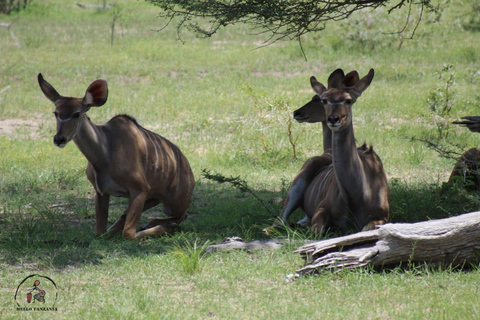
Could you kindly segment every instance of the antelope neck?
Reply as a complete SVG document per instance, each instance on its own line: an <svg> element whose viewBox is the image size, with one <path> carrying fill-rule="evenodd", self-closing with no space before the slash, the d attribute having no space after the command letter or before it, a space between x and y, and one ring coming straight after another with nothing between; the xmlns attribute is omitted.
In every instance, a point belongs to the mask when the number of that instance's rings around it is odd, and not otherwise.
<svg viewBox="0 0 480 320"><path fill-rule="evenodd" d="M353 198L362 197L366 191L366 179L362 162L356 147L353 126L351 125L339 132L332 132L333 136L332 140L333 158L333 163L339 185L347 193L349 198Z"/></svg>
<svg viewBox="0 0 480 320"><path fill-rule="evenodd" d="M82 153L87 159L94 167L102 166L106 164L108 160L108 150L104 133L100 130L99 126L93 124L87 116L83 114L82 124L78 132L73 139L74 142Z"/></svg>
<svg viewBox="0 0 480 320"><path fill-rule="evenodd" d="M333 137L332 136L332 132L328 126L326 122L327 121L322 121L323 137L323 149L324 151L332 147L332 141Z"/></svg>

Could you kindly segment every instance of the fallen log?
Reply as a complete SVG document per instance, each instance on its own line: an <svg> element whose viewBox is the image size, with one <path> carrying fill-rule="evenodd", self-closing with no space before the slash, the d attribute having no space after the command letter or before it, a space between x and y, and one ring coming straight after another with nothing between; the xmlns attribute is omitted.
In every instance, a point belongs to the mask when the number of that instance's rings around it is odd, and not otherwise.
<svg viewBox="0 0 480 320"><path fill-rule="evenodd" d="M381 267L407 262L414 263L419 263L423 262L456 266L480 262L480 211L444 219L433 220L411 224L405 223L399 223L382 225L378 229L336 238L314 242L303 246L296 250L306 261L306 265L297 270L297 275L317 273L324 270L337 271L347 268L359 268L367 265Z"/></svg>

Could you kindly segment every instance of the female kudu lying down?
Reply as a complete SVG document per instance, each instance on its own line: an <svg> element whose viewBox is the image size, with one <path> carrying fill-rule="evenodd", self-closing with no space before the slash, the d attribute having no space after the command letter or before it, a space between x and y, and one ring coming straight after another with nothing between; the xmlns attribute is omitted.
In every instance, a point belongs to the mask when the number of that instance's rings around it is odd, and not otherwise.
<svg viewBox="0 0 480 320"><path fill-rule="evenodd" d="M312 76L311 81L312 86L322 102L323 108L305 108L308 104L295 112L311 119L321 119L321 113L324 113L332 136L332 151L328 150L321 156L309 159L304 165L290 188L284 208L279 218L280 223L284 223L290 214L298 207L302 207L310 221L313 231L322 234L326 227L334 226L344 232L352 228L356 230L362 229L366 230L374 228L378 224L383 224L388 220L389 208L389 188L381 160L372 148L361 147L357 149L352 124L352 105L361 94L370 85L374 74L373 69L362 79L358 81L358 74L354 71L345 76L342 70L338 69L330 75L328 82L328 90ZM268 227L266 233L272 230Z"/></svg>
<svg viewBox="0 0 480 320"><path fill-rule="evenodd" d="M85 113L92 107L100 107L107 101L108 90L106 81L101 79L94 81L87 89L84 98L62 97L39 73L38 80L41 89L47 98L55 104L55 114L57 125L57 132L54 138L54 144L62 149L72 139L88 161L86 172L87 177L95 189L96 235L100 236L107 231L109 201L110 195L128 198L130 202L123 214L108 230L109 236L123 230L122 235L128 239L140 239L147 236L162 235L187 218L186 210L190 204L195 182L189 163L178 147L166 139L140 126L131 116L119 115L102 125L94 125ZM164 212L172 218L168 219L153 219L143 231L135 232L142 212L159 204L163 202Z"/></svg>
<svg viewBox="0 0 480 320"><path fill-rule="evenodd" d="M461 183L469 190L480 190L480 149L476 148L471 148L464 153L457 162L449 178L448 182L453 183L460 178ZM465 116L467 117L462 117L463 121L455 121L454 124L459 124L468 128L472 132L480 133L480 116Z"/></svg>

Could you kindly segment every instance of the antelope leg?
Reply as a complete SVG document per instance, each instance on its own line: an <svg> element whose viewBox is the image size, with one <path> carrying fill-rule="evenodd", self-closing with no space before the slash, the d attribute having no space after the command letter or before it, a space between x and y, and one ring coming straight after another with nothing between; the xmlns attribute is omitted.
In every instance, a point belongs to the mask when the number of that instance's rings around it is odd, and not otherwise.
<svg viewBox="0 0 480 320"><path fill-rule="evenodd" d="M95 198L96 223L96 236L98 237L105 233L107 229L108 216L109 204L109 200L110 196L108 195L103 195L97 192Z"/></svg>
<svg viewBox="0 0 480 320"><path fill-rule="evenodd" d="M127 239L136 239L136 229L146 202L147 192L142 192L131 196L129 204L125 214L126 214L125 224L123 229L122 236Z"/></svg>

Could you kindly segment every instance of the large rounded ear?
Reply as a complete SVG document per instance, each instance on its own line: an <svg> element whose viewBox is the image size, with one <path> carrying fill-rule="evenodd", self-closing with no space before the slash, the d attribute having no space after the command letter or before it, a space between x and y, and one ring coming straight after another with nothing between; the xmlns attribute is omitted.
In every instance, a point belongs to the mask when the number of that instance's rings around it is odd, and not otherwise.
<svg viewBox="0 0 480 320"><path fill-rule="evenodd" d="M321 95L327 90L325 86L319 82L318 82L314 76L313 75L310 79L310 82L312 87L316 94L320 96Z"/></svg>
<svg viewBox="0 0 480 320"><path fill-rule="evenodd" d="M328 88L342 88L342 83L344 79L345 76L343 70L341 69L337 69L329 76L328 81Z"/></svg>
<svg viewBox="0 0 480 320"><path fill-rule="evenodd" d="M87 89L85 95L83 99L86 106L89 107L98 107L103 105L107 101L108 95L108 88L106 80L102 79L98 79L91 83Z"/></svg>
<svg viewBox="0 0 480 320"><path fill-rule="evenodd" d="M41 73L39 73L37 77L39 85L41 89L44 94L50 101L54 102L58 100L61 97L59 93L54 89L52 85L51 85L46 81L44 79Z"/></svg>
<svg viewBox="0 0 480 320"><path fill-rule="evenodd" d="M344 78L342 82L342 84L346 87L353 87L359 80L359 76L358 72L354 70L354 71L349 72Z"/></svg>
<svg viewBox="0 0 480 320"><path fill-rule="evenodd" d="M369 73L354 85L353 88L358 94L360 94L368 88L372 81L374 76L374 69L370 69Z"/></svg>

